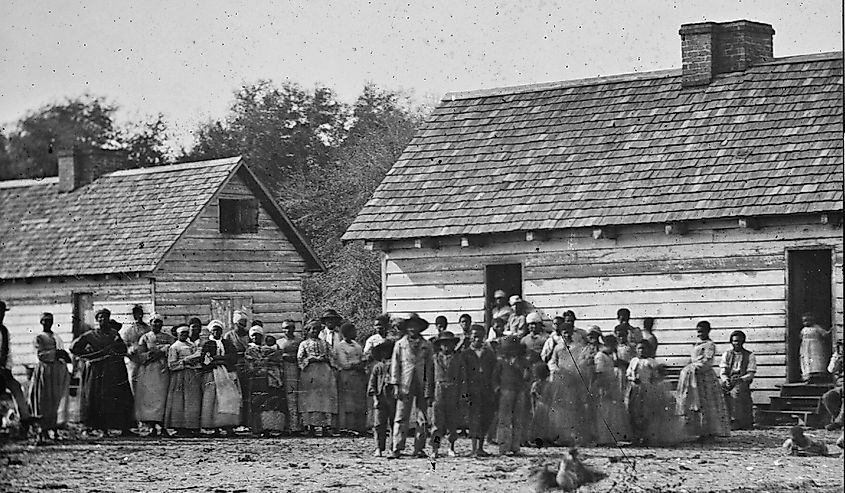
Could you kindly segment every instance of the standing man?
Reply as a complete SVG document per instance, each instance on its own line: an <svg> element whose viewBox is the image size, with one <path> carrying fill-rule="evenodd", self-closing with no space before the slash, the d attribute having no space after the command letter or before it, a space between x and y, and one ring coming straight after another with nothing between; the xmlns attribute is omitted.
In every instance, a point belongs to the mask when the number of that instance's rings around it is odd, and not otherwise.
<svg viewBox="0 0 845 493"><path fill-rule="evenodd" d="M508 299L506 293L502 290L495 290L494 295L493 306L491 310L491 326L494 319L499 318L505 319L506 324L513 310L508 303Z"/></svg>
<svg viewBox="0 0 845 493"><path fill-rule="evenodd" d="M643 338L640 328L630 325L630 320L631 314L629 308L620 308L617 312L617 319L620 325L626 326L628 331L628 339L633 344L638 344Z"/></svg>
<svg viewBox="0 0 845 493"><path fill-rule="evenodd" d="M138 369L140 364L139 349L139 342L142 336L151 330L149 325L143 321L144 311L142 305L135 305L132 309L133 323L125 326L120 329L120 336L127 348L127 354L125 358L125 362L131 390L134 396L135 390L135 385L137 378Z"/></svg>
<svg viewBox="0 0 845 493"><path fill-rule="evenodd" d="M527 350L527 355L531 363L541 360L541 353L548 338L541 316L538 312L533 312L526 317L529 330L529 334L523 337L520 342Z"/></svg>
<svg viewBox="0 0 845 493"><path fill-rule="evenodd" d="M338 345L343 339L343 338L339 330L340 325L342 321L342 317L333 309L327 309L321 316L320 320L324 327L320 333L319 338L325 341L329 344L330 349L334 352Z"/></svg>
<svg viewBox="0 0 845 493"><path fill-rule="evenodd" d="M250 342L249 333L248 316L242 310L236 310L233 314L233 319L234 328L223 335L223 340L228 342L235 348L237 356L235 368L241 390L241 398L242 396L240 419L241 417L241 426L247 426L248 409L247 405L249 397L248 380L245 359L245 352Z"/></svg>
<svg viewBox="0 0 845 493"><path fill-rule="evenodd" d="M389 458L395 459L400 457L406 441L411 419L417 420L413 457L427 457L423 450L426 439L428 402L433 395L434 387L433 362L433 349L431 344L422 338L421 334L430 324L414 312L402 324L407 333L396 344L394 348L391 363L389 383L392 387L396 400L396 409L393 433L393 449Z"/></svg>
<svg viewBox="0 0 845 493"><path fill-rule="evenodd" d="M512 310L512 312L508 319L507 328L504 334L507 335L518 335L525 331L527 327L526 317L528 313L528 304L518 295L512 295L509 300Z"/></svg>
<svg viewBox="0 0 845 493"><path fill-rule="evenodd" d="M11 371L13 366L10 348L10 341L9 332L7 328L3 323L6 311L8 311L7 305L4 301L0 301L0 391L8 388L17 405L20 418L25 431L32 420L30 410L19 383L13 376Z"/></svg>

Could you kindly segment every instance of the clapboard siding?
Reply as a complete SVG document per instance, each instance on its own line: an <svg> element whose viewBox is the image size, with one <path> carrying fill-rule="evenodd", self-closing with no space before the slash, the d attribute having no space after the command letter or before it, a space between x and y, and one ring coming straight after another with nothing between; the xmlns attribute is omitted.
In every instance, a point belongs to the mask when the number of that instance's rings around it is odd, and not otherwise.
<svg viewBox="0 0 845 493"><path fill-rule="evenodd" d="M122 323L132 323L131 308L138 303L148 312L153 311L153 304L150 280L133 276L110 276L106 278L102 277L96 278L71 278L39 279L23 282L5 282L0 285L0 299L6 301L10 308L6 315L4 323L10 331L11 349L15 366L14 371L17 376L24 378L26 365L33 366L37 361L33 345L34 338L41 330L39 323L40 314L45 311L54 314L54 332L60 336L67 345L72 341L73 293L91 293L95 310L101 308L106 308L112 311L112 318Z"/></svg>
<svg viewBox="0 0 845 493"><path fill-rule="evenodd" d="M551 232L539 241L526 241L524 232L487 236L480 245L461 248L459 238L441 238L436 248L414 248L411 240L392 242L384 260L384 309L393 312L417 312L430 320L444 314L453 325L464 312L482 321L486 294L484 267L491 264L519 263L523 265L523 296L549 318L571 308L579 316L578 327L597 325L609 332L615 324L615 311L622 306L630 308L637 323L645 316L656 317L655 331L661 342L660 355L665 363L678 367L688 362L697 320L708 319L714 327L713 336L721 351L727 350L729 333L739 328L748 334L749 348L759 355L761 370L754 384L756 402L764 401L785 378L786 292L786 249L791 248L831 248L834 252L833 323L842 334L843 305L842 252L842 228L820 223L818 215L765 219L761 229L739 228L735 220L704 221L690 224L686 235L667 235L662 225L638 225L617 229L617 239L594 239L592 228Z"/></svg>
<svg viewBox="0 0 845 493"><path fill-rule="evenodd" d="M224 235L219 232L218 198L252 198L253 194L239 176L235 176L204 209L154 273L157 310L165 316L167 324L180 323L195 315L206 322L211 318L211 298L246 297L252 298L253 317L262 320L269 331L281 331L281 323L287 319L302 320L302 277L306 267L305 261L278 227L264 207L259 208L258 232L235 235Z"/></svg>

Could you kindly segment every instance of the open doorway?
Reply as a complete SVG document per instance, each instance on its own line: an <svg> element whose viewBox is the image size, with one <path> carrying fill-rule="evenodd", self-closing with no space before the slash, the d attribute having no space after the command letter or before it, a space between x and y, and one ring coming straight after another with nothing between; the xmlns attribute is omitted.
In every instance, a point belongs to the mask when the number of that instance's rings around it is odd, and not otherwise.
<svg viewBox="0 0 845 493"><path fill-rule="evenodd" d="M518 263L514 264L503 264L485 265L485 272L486 295L485 312L485 321L489 327L492 322L491 312L494 305L494 293L498 290L504 291L507 297L522 294L522 265Z"/></svg>
<svg viewBox="0 0 845 493"><path fill-rule="evenodd" d="M788 382L796 382L801 380L799 353L801 342L800 332L802 328L801 315L806 312L813 313L818 324L825 328L830 328L832 305L832 262L830 249L796 249L787 251L788 276L787 297L787 374Z"/></svg>

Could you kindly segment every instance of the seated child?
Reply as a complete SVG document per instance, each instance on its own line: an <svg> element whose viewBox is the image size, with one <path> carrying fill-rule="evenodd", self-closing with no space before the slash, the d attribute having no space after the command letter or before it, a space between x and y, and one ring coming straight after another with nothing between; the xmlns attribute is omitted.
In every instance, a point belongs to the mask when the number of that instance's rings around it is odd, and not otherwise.
<svg viewBox="0 0 845 493"><path fill-rule="evenodd" d="M389 382L390 376L390 365L394 344L391 338L373 348L372 355L375 362L369 378L367 394L373 397L373 416L374 434L377 446L373 456L379 457L383 456L386 449L386 440L394 420L395 412L395 399Z"/></svg>

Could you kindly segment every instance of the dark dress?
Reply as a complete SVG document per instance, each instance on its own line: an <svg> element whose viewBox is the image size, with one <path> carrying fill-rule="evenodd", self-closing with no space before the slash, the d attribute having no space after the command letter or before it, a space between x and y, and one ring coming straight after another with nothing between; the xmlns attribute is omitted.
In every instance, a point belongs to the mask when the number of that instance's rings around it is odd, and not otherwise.
<svg viewBox="0 0 845 493"><path fill-rule="evenodd" d="M129 382L124 357L127 353L126 345L116 331L92 330L84 333L71 344L70 352L86 361L82 373L81 410L82 421L87 427L101 429L129 429L133 424L134 401Z"/></svg>

